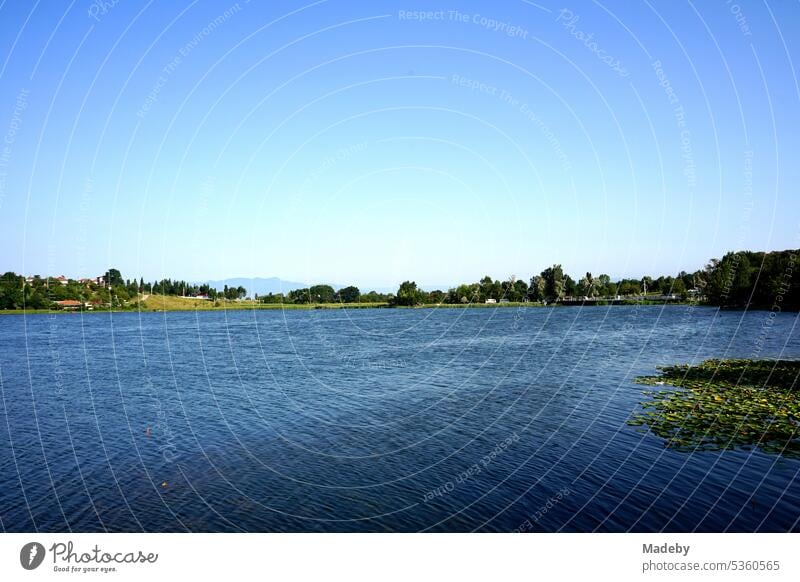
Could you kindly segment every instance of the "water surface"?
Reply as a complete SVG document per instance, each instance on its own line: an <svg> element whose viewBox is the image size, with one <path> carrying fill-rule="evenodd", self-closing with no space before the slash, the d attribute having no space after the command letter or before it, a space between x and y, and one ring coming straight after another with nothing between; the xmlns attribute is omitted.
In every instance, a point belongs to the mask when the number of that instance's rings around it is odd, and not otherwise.
<svg viewBox="0 0 800 582"><path fill-rule="evenodd" d="M686 306L619 306L582 308L265 311L58 314L0 317L0 525L4 531L690 531L783 531L800 529L800 461L755 450L687 453L666 449L660 438L625 423L644 397L633 377L655 372L655 365L697 361L712 357L800 357L796 314L747 313Z"/></svg>

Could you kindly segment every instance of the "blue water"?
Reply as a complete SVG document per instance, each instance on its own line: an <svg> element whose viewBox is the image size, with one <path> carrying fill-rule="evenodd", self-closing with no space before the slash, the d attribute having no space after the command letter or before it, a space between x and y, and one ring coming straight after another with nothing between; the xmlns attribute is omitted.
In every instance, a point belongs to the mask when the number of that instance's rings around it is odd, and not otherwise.
<svg viewBox="0 0 800 582"><path fill-rule="evenodd" d="M0 316L0 527L6 531L749 531L800 530L800 460L751 451L683 453L664 448L661 439L625 422L644 397L632 377L654 373L657 364L698 361L710 357L800 357L800 338L796 314L720 312L712 308L619 306L607 308L257 311Z"/></svg>

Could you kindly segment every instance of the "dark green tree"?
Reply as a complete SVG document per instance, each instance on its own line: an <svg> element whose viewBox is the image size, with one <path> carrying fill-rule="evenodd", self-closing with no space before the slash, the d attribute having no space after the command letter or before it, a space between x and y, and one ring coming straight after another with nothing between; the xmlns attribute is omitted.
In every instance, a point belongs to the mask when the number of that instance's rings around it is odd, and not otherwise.
<svg viewBox="0 0 800 582"><path fill-rule="evenodd" d="M412 281L405 281L400 284L395 300L397 305L406 306L413 306L421 303L421 294L417 287L416 283Z"/></svg>
<svg viewBox="0 0 800 582"><path fill-rule="evenodd" d="M341 302L346 303L355 303L359 301L360 297L360 291L358 287L352 286L348 286L339 290L336 295L337 295L336 299Z"/></svg>
<svg viewBox="0 0 800 582"><path fill-rule="evenodd" d="M587 272L583 278L578 282L578 292L582 297L593 298L599 296L598 281L594 278L590 272Z"/></svg>
<svg viewBox="0 0 800 582"><path fill-rule="evenodd" d="M544 270L541 274L545 284L545 296L546 300L551 302L556 301L560 301L565 297L567 289L567 281L564 275L563 270L560 264L557 264Z"/></svg>
<svg viewBox="0 0 800 582"><path fill-rule="evenodd" d="M445 293L440 290L434 290L429 293L425 299L425 303L432 304L439 304L443 303L446 297Z"/></svg>
<svg viewBox="0 0 800 582"><path fill-rule="evenodd" d="M309 288L310 300L311 303L330 303L334 302L335 294L335 290L329 285L321 284L319 285L315 285Z"/></svg>
<svg viewBox="0 0 800 582"><path fill-rule="evenodd" d="M19 276L12 272L6 272L0 279L0 309L22 309L24 300L23 287L25 283L24 277Z"/></svg>
<svg viewBox="0 0 800 582"><path fill-rule="evenodd" d="M106 283L112 287L119 286L124 286L124 281L122 276L119 270L110 267L106 274Z"/></svg>
<svg viewBox="0 0 800 582"><path fill-rule="evenodd" d="M528 295L529 301L536 302L541 302L546 300L546 281L542 275L536 275L531 278L529 287L528 288Z"/></svg>

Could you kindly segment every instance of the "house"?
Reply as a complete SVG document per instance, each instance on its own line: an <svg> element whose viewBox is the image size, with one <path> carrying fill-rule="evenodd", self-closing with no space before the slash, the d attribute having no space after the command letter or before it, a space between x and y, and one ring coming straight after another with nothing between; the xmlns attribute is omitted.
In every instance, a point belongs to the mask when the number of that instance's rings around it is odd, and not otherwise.
<svg viewBox="0 0 800 582"><path fill-rule="evenodd" d="M80 309L83 305L82 301L72 300L61 300L54 303L63 309L67 310L71 310Z"/></svg>
<svg viewBox="0 0 800 582"><path fill-rule="evenodd" d="M69 282L69 280L63 275L51 279L52 280L61 284L62 285L66 286Z"/></svg>

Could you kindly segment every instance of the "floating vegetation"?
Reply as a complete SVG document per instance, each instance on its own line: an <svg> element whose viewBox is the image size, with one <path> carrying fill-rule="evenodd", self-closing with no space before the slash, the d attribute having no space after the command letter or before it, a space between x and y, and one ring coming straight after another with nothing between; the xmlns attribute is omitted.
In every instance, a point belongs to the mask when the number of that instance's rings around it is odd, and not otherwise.
<svg viewBox="0 0 800 582"><path fill-rule="evenodd" d="M659 367L661 375L636 378L637 383L658 386L668 385L669 388L646 392L652 399L642 403L642 409L627 422L631 425L647 427L656 435L664 439L667 447L683 451L746 449L757 448L764 452L796 457L800 457L800 388L798 384L800 361L780 360L708 360L693 366L682 365Z"/></svg>

